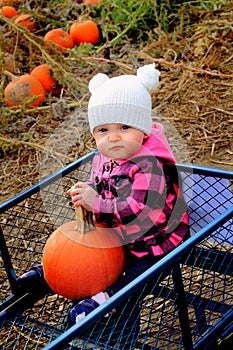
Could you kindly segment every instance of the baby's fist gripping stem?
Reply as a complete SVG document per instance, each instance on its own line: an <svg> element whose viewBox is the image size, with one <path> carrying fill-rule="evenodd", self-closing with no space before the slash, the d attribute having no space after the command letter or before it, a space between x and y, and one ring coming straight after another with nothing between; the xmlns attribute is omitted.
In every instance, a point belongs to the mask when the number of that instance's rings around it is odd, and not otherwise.
<svg viewBox="0 0 233 350"><path fill-rule="evenodd" d="M83 207L81 206L77 206L79 207L75 207L76 224L75 229L76 230L83 234L95 228L95 226L93 220L93 213L88 211ZM72 191L77 188L77 185L73 185L67 192L67 194L71 195Z"/></svg>

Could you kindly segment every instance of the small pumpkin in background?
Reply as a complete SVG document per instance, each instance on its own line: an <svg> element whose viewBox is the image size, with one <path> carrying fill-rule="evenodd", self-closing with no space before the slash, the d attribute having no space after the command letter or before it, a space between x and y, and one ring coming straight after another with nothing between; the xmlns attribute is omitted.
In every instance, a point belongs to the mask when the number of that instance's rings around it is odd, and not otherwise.
<svg viewBox="0 0 233 350"><path fill-rule="evenodd" d="M4 17L11 18L16 17L18 14L17 10L14 7L10 6L3 6L0 10L0 15L1 13Z"/></svg>
<svg viewBox="0 0 233 350"><path fill-rule="evenodd" d="M62 87L54 78L54 74L53 73L56 68L52 68L51 66L46 63L35 67L31 72L30 74L39 80L44 89L46 93L51 93L54 95L59 95L60 91L61 91Z"/></svg>
<svg viewBox="0 0 233 350"><path fill-rule="evenodd" d="M34 77L28 74L25 74L18 77L7 71L3 72L13 80L5 87L4 92L4 96L6 104L10 107L18 107L28 103L27 108L30 108L39 106L45 98L46 96L45 92L40 82Z"/></svg>
<svg viewBox="0 0 233 350"><path fill-rule="evenodd" d="M47 241L44 248L42 260L44 275L47 282L51 289L56 293L67 298L75 300L91 296L107 288L117 280L123 271L124 265L124 251L120 241L112 229L100 227L94 227L92 220L92 213L87 212L79 206L76 210L77 220L66 223L53 232ZM81 221L79 211L82 211L83 218Z"/></svg>
<svg viewBox="0 0 233 350"><path fill-rule="evenodd" d="M75 44L80 45L78 44L86 43L95 44L99 41L100 35L99 29L96 23L92 20L85 20L81 22L77 21L75 21L71 26L69 32Z"/></svg>
<svg viewBox="0 0 233 350"><path fill-rule="evenodd" d="M21 15L17 16L14 22L15 24L23 27L28 29L30 31L34 31L37 27L37 23L33 17L32 15L28 14L19 14Z"/></svg>
<svg viewBox="0 0 233 350"><path fill-rule="evenodd" d="M62 53L64 54L65 53L65 49L71 49L74 47L74 43L73 39L70 35L70 34L60 28L56 28L47 32L44 37L45 45L45 46L47 49L56 48Z"/></svg>
<svg viewBox="0 0 233 350"><path fill-rule="evenodd" d="M86 5L103 5L103 1L99 0L83 0L83 4Z"/></svg>

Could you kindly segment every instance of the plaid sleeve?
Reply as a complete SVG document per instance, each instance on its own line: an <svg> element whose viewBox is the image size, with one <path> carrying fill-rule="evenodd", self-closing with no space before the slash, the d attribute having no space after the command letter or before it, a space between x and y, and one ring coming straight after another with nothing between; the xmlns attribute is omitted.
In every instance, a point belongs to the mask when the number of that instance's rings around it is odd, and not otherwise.
<svg viewBox="0 0 233 350"><path fill-rule="evenodd" d="M117 195L112 198L103 199L101 195L97 195L95 203L95 212L96 220L100 222L104 222L109 226L116 228L120 236L124 239L127 237L129 241L141 236L153 226L154 226L155 216L157 216L158 222L163 219L163 209L166 198L166 187L165 178L162 167L155 157L148 159L142 159L131 165L127 176L120 178L117 185L116 190ZM153 219L151 214L153 210Z"/></svg>

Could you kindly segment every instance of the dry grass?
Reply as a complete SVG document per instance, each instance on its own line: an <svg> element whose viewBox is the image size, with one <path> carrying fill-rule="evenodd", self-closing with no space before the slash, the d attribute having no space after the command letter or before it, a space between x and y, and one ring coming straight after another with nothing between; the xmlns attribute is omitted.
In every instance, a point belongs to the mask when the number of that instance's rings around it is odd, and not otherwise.
<svg viewBox="0 0 233 350"><path fill-rule="evenodd" d="M7 108L2 99L0 132L1 172L0 179L1 203L37 182L42 177L61 168L96 146L89 132L85 112L89 96L87 87L89 79L97 72L104 72L110 75L134 73L138 65L154 62L161 71L161 83L159 88L153 95L154 118L164 123L168 138L178 161L201 164L232 169L233 161L233 143L232 139L233 123L233 104L232 100L233 90L233 62L232 35L233 5L218 11L204 11L195 13L195 22L190 27L189 31L179 31L167 34L155 28L159 40L154 40L136 48L126 41L110 50L110 60L106 50L99 53L82 50L72 52L67 56L49 56L34 35L19 33L13 35L5 23L1 39L3 52L7 52L8 46L17 52L15 73L32 69L34 65L48 61L58 67L57 79L64 82L64 88L60 97L48 96L44 104L33 110L23 110L16 112ZM6 83L6 77L2 76L1 87Z"/></svg>

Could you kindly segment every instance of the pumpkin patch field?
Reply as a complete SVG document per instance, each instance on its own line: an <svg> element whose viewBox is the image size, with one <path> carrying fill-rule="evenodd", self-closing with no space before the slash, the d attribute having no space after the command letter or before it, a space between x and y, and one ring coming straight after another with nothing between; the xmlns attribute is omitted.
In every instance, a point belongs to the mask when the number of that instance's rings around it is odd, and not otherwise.
<svg viewBox="0 0 233 350"><path fill-rule="evenodd" d="M220 0L188 2L182 1L164 0L158 3L154 0L130 1L117 0L89 1L23 1L6 1L2 0L0 4L0 67L1 73L0 96L0 159L1 173L0 179L1 203L66 165L96 147L89 132L86 115L86 109L89 97L88 82L95 73L102 72L112 76L122 74L135 74L137 68L144 64L154 63L161 72L159 89L152 94L154 118L164 123L167 136L178 161L201 164L232 169L233 162L233 143L232 139L233 117L233 59L232 36L233 2ZM7 5L9 10L4 14ZM13 13L12 17L6 14Z"/></svg>

